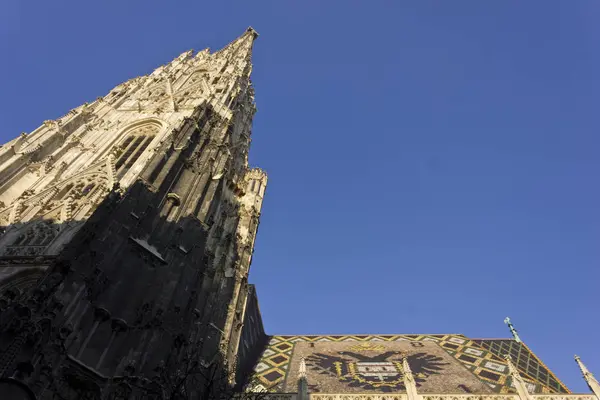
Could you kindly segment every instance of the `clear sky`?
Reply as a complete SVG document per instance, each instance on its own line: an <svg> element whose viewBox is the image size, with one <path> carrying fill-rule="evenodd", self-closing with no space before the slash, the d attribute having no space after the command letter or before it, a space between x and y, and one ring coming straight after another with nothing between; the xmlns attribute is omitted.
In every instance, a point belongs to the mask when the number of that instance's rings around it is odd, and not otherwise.
<svg viewBox="0 0 600 400"><path fill-rule="evenodd" d="M271 334L385 333L462 333L472 338L510 336L502 319L510 315L524 340L573 391L588 391L572 357L576 352L600 377L599 252L600 231L599 146L600 111L600 6L596 0L482 1L220 1L36 1L3 0L0 6L0 139L4 142L109 91L115 84L150 71L188 49L221 48L251 25L261 34L255 45L253 74L258 110L254 125L251 163L269 171L269 181L250 280L256 284L267 331Z"/></svg>

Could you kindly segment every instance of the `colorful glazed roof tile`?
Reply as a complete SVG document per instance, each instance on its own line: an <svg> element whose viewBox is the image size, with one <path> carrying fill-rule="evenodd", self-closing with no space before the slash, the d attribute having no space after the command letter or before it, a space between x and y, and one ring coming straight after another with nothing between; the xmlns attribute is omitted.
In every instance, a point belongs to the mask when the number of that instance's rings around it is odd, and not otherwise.
<svg viewBox="0 0 600 400"><path fill-rule="evenodd" d="M339 335L317 336L271 336L254 368L253 374L261 384L271 392L295 392L300 358L305 357L309 390L314 393L323 392L331 393L398 392L403 391L401 357L407 356L421 393L514 393L515 391L504 356L509 354L533 393L570 393L566 386L523 344L510 339L481 339L473 340L458 334L441 335Z"/></svg>

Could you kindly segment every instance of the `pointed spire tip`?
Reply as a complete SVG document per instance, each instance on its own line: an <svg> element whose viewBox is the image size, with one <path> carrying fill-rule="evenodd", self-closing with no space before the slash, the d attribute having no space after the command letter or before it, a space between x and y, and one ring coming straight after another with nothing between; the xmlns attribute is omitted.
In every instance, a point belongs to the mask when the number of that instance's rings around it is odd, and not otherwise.
<svg viewBox="0 0 600 400"><path fill-rule="evenodd" d="M255 29L250 26L245 31L251 34L252 34L254 39L258 38L259 34L258 33Z"/></svg>
<svg viewBox="0 0 600 400"><path fill-rule="evenodd" d="M505 324L507 324L515 341L520 343L521 341L516 329L515 329L513 324L509 317L506 317L504 321Z"/></svg>
<svg viewBox="0 0 600 400"><path fill-rule="evenodd" d="M592 391L599 400L600 398L600 383L587 368L577 355L575 359L579 367L586 382Z"/></svg>

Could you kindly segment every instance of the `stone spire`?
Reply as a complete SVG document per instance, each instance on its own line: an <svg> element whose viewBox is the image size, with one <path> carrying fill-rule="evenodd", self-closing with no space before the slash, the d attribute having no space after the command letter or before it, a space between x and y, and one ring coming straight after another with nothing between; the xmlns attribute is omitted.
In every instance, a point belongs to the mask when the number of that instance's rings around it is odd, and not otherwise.
<svg viewBox="0 0 600 400"><path fill-rule="evenodd" d="M595 394L598 399L600 399L600 384L598 381L582 362L579 356L575 355L574 357L582 372L583 376L591 390Z"/></svg>
<svg viewBox="0 0 600 400"><path fill-rule="evenodd" d="M522 378L514 364L513 364L510 356L506 354L505 358L507 362L510 372L512 379L513 385L516 389L521 400L533 400L532 396L529 393L526 382Z"/></svg>
<svg viewBox="0 0 600 400"><path fill-rule="evenodd" d="M215 53L222 56L226 55L240 54L239 55L251 56L252 46L253 42L259 35L252 27L248 27L244 33L220 50Z"/></svg>
<svg viewBox="0 0 600 400"><path fill-rule="evenodd" d="M71 360L86 369L85 375L75 372L73 382L87 381L100 399L112 395L114 387L104 382L122 374L149 382L157 374L166 377L187 359L214 360L220 373L233 376L248 299L248 276L267 178L263 171L249 168L248 159L254 104L250 79L252 43L257 34L251 28L217 54L184 52L171 62L156 69L152 74L132 79L115 87L109 94L41 126L32 133L12 142L12 149L0 148L0 185L10 184L15 190L0 192L0 253L4 265L24 265L51 270L26 281L41 289L34 291L22 284L21 274L9 284L36 301L4 303L0 332L26 314L28 330L44 333L35 342L27 340L25 328L1 335L0 350L0 375L8 377L28 359L38 359L31 375L34 380L49 368L58 371ZM143 397L143 388L136 388L137 393L123 397ZM61 332L58 346L50 332ZM6 275L0 265L0 288ZM66 379L60 371L56 381ZM50 360L59 360L49 367Z"/></svg>
<svg viewBox="0 0 600 400"><path fill-rule="evenodd" d="M515 341L520 343L522 342L517 332L516 327L515 329L509 317L506 317L504 321L505 324L507 324Z"/></svg>
<svg viewBox="0 0 600 400"><path fill-rule="evenodd" d="M233 66L235 72L241 72L250 67L252 55L253 43L258 36L258 34L252 27L248 27L242 35L214 54L218 58L227 60L226 68L227 67ZM249 71L243 75L249 76L250 72Z"/></svg>
<svg viewBox="0 0 600 400"><path fill-rule="evenodd" d="M300 363L298 375L298 400L309 400L308 385L306 371L306 365L304 357L302 357Z"/></svg>
<svg viewBox="0 0 600 400"><path fill-rule="evenodd" d="M419 400L419 396L417 390L416 384L412 372L409 365L407 356L405 354L402 359L403 373L403 378L406 389L408 400Z"/></svg>
<svg viewBox="0 0 600 400"><path fill-rule="evenodd" d="M241 117L246 123L250 121L256 110L254 103L254 90L251 83L252 61L252 53L254 40L258 37L258 33L252 28L248 28L243 34L220 50L213 54L199 53L197 63L201 64L208 60L211 67L211 83L213 91L212 100L217 100L213 104L219 111L223 105L230 110L238 109L243 111L245 116Z"/></svg>

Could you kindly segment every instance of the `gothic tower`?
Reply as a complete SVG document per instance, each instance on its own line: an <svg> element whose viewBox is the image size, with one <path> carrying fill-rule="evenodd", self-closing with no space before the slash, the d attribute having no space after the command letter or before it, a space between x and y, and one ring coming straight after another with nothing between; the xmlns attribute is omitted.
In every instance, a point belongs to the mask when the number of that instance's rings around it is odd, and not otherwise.
<svg viewBox="0 0 600 400"><path fill-rule="evenodd" d="M111 394L138 390L130 383L134 378L146 385L164 385L163 373L193 358L204 366L217 364L232 378L249 290L247 279L267 177L262 170L247 167L252 119L255 112L254 91L250 81L252 45L258 34L250 27L244 34L216 53L188 51L150 74L126 81L102 97L9 142L0 149L0 376L22 380L42 399L60 390L65 399L84 395L102 399Z"/></svg>

